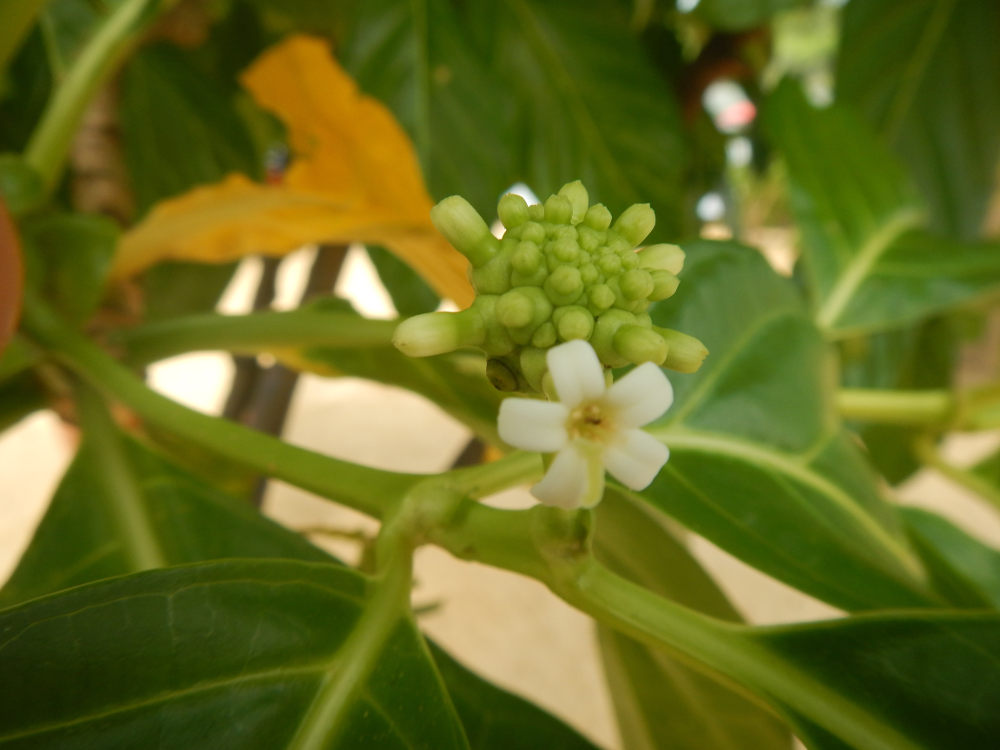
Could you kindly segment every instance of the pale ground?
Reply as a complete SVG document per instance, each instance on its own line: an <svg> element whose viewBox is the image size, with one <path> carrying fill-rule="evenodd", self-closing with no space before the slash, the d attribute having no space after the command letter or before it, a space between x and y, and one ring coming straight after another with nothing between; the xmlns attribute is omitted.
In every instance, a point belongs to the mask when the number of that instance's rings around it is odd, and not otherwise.
<svg viewBox="0 0 1000 750"><path fill-rule="evenodd" d="M602 679L589 620L562 603L540 585L508 573L455 560L437 549L424 549L418 554L415 603L438 605L420 618L425 629L462 661L490 679L534 701L573 724L603 747L618 747L610 702L602 687ZM467 440L468 432L431 404L401 390L351 379L326 380L304 377L295 396L285 437L294 443L343 458L392 469L432 473L446 468ZM47 501L72 453L72 436L48 413L32 416L0 438L0 581L10 573L44 510ZM756 573L703 540L695 540L694 551L719 580L742 612L753 622L767 623L799 621L834 616L836 611ZM158 365L152 374L155 387L198 409L218 410L231 371L228 358L220 355L196 355ZM942 511L982 538L1000 544L1000 522L995 514L939 477L926 472L903 488L904 501ZM372 528L362 517L290 487L277 484L267 495L266 511L294 529L320 525L343 529ZM372 287L363 262L354 256L342 280L341 292L353 290L369 315L391 315L391 309ZM995 445L993 438L957 436L948 446L955 459L968 463ZM240 274L236 291L227 296L226 310L236 310L255 276L250 265ZM297 297L294 278L304 260L286 270L281 287L285 306ZM510 507L530 504L526 491L511 491L492 501ZM349 557L354 551L342 541L336 550Z"/></svg>

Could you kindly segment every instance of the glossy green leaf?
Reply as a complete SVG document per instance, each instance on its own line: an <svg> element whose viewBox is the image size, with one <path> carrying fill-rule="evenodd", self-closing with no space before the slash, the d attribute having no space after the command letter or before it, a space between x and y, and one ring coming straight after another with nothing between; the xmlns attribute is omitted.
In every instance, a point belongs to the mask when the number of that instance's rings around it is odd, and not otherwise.
<svg viewBox="0 0 1000 750"><path fill-rule="evenodd" d="M774 716L738 693L658 649L654 649L606 628L597 628L603 663L624 747L634 750L658 750L663 747L678 750L765 750L792 747L789 733ZM713 581L682 544L667 529L659 513L626 492L610 487L596 510L594 543L596 556L612 570L653 591L702 612L727 620L740 621L739 615Z"/></svg>
<svg viewBox="0 0 1000 750"><path fill-rule="evenodd" d="M512 102L501 77L488 68L488 58L477 45L470 23L450 0L430 0L420 3L401 3L390 0L370 0L356 4L339 52L345 66L365 91L378 97L388 105L412 138L431 194L438 199L457 193L464 196L488 219L495 215L497 198L519 177L518 163L512 150Z"/></svg>
<svg viewBox="0 0 1000 750"><path fill-rule="evenodd" d="M873 0L849 4L844 8L840 48L837 60L837 98L856 105L908 167L930 208L933 228L968 239L978 236L990 198L997 186L996 171L1000 154L1000 134L994 124L1000 119L1000 85L994 72L1000 69L1000 47L996 43L996 29L1000 27L1000 5L992 2L917 0L901 3L894 0Z"/></svg>
<svg viewBox="0 0 1000 750"><path fill-rule="evenodd" d="M715 28L727 31L737 31L749 29L765 24L771 17L780 12L798 6L806 4L807 0L699 0L694 9L694 14L699 18Z"/></svg>
<svg viewBox="0 0 1000 750"><path fill-rule="evenodd" d="M792 203L802 235L803 263L818 325L831 336L838 337L898 327L1000 291L1000 243L967 243L930 234L921 229L925 221L922 205L887 148L878 142L870 128L846 109L834 104L824 110L813 109L794 85L786 82L771 96L766 112L766 124L788 167Z"/></svg>
<svg viewBox="0 0 1000 750"><path fill-rule="evenodd" d="M249 506L230 497L137 444L126 441L127 456L142 491L143 511L148 513L157 531L157 539L168 562L174 564L221 558L288 558L302 561L335 564L335 560L294 533L260 515ZM0 608L70 587L134 571L125 546L101 476L108 468L97 460L89 443L85 443L62 482L32 542L7 586L0 590ZM566 725L531 704L488 683L460 665L442 649L430 643L434 661L447 686L474 750L507 750L511 738L521 736L521 747L548 750L561 748L587 750L593 747Z"/></svg>
<svg viewBox="0 0 1000 750"><path fill-rule="evenodd" d="M879 748L898 750L990 750L1000 735L1000 635L1000 614L943 612L935 613L875 614L803 625L756 629L752 641L800 670L806 681L847 698L858 708L850 728L875 732L883 739L863 746L838 738L789 709L798 736L815 750L845 750Z"/></svg>
<svg viewBox="0 0 1000 750"><path fill-rule="evenodd" d="M371 596L366 580L353 571L334 565L273 560L220 562L153 571L88 585L0 612L0 663L5 674L19 674L19 680L5 680L0 688L0 743L7 747L141 747L238 748L283 747L312 723L310 708L337 666L354 658L359 641L350 637ZM461 726L412 624L404 619L393 626L374 666L355 689L332 726L321 733L323 747L468 748Z"/></svg>
<svg viewBox="0 0 1000 750"><path fill-rule="evenodd" d="M117 225L107 217L90 214L74 214L66 213L34 217L22 223L22 236L29 287L70 320L82 325L96 309L103 295L106 275L119 233Z"/></svg>
<svg viewBox="0 0 1000 750"><path fill-rule="evenodd" d="M928 568L939 570L946 583L954 587L967 597L969 606L985 606L1000 607L1000 551L981 542L938 514L912 507L902 507L900 512L910 532L918 541L917 545L929 559Z"/></svg>
<svg viewBox="0 0 1000 750"><path fill-rule="evenodd" d="M605 1L582 4L568 0L515 0L506 3L477 5L472 21L494 58L494 68L515 94L517 110L516 133L525 150L519 157L520 177L543 197L570 180L581 179L595 201L605 202L615 215L631 204L650 202L658 217L653 236L674 239L684 229L686 220L683 186L688 157L679 108L674 93L656 70L629 26L629 9L626 4Z"/></svg>
<svg viewBox="0 0 1000 750"><path fill-rule="evenodd" d="M803 591L845 609L928 605L931 600L921 584L922 571L899 528L892 509L880 496L876 477L840 424L831 402L835 373L829 349L809 320L794 284L774 273L756 250L734 244L698 242L687 246L688 260L677 295L653 309L654 323L698 336L711 352L697 374L671 375L676 403L651 431L671 448L671 458L644 496L657 507L745 562Z"/></svg>

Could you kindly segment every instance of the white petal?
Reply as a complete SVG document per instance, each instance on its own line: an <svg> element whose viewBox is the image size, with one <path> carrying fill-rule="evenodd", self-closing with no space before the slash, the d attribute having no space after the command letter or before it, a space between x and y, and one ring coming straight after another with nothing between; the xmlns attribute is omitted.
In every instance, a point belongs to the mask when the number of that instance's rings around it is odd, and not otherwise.
<svg viewBox="0 0 1000 750"><path fill-rule="evenodd" d="M560 401L571 409L585 400L597 399L605 392L605 382L603 369L591 345L583 340L573 340L550 349L547 354L547 365Z"/></svg>
<svg viewBox="0 0 1000 750"><path fill-rule="evenodd" d="M555 452L564 447L569 440L566 425L569 413L564 404L533 399L507 398L501 403L498 419L498 430L500 438L510 445L526 450L546 452Z"/></svg>
<svg viewBox="0 0 1000 750"><path fill-rule="evenodd" d="M642 490L650 484L669 457L669 449L663 444L647 433L637 429L630 429L623 432L621 440L605 449L604 462L607 470L619 481L627 487L634 490Z"/></svg>
<svg viewBox="0 0 1000 750"><path fill-rule="evenodd" d="M542 480L532 487L531 493L544 504L570 509L578 507L587 496L590 482L588 474L588 463L584 456L571 444L559 451Z"/></svg>
<svg viewBox="0 0 1000 750"><path fill-rule="evenodd" d="M605 403L617 410L618 423L626 427L638 427L649 423L658 418L669 408L673 401L673 389L666 376L658 366L651 362L647 362L635 368L609 388L604 399Z"/></svg>

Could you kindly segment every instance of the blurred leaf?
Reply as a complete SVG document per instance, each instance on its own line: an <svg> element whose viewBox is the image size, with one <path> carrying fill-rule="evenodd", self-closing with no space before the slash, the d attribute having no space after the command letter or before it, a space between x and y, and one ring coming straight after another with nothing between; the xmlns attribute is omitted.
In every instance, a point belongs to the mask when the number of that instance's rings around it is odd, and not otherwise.
<svg viewBox="0 0 1000 750"><path fill-rule="evenodd" d="M985 606L1000 607L1000 552L976 539L938 514L912 507L901 507L900 512L909 530L919 541L918 548L922 548L936 557L938 566L946 568L944 574L956 580L955 585L969 589L969 606Z"/></svg>
<svg viewBox="0 0 1000 750"><path fill-rule="evenodd" d="M742 695L682 663L661 650L651 648L606 628L598 627L598 636L610 694L615 706L623 746L632 750L704 750L762 750L791 747L791 736L772 714ZM595 513L595 555L614 571L659 594L704 613L735 622L741 619L711 578L665 526L656 512L625 492L610 486Z"/></svg>
<svg viewBox="0 0 1000 750"><path fill-rule="evenodd" d="M6 203L7 210L15 216L27 213L39 207L44 202L45 196L43 184L40 176L19 156L12 154L0 154L0 200Z"/></svg>
<svg viewBox="0 0 1000 750"><path fill-rule="evenodd" d="M1000 81L994 73L1000 69L1000 46L996 42L996 32L1000 25L1000 7L997 3L917 0L902 3L890 0L849 3L844 9L840 49L837 59L837 98L856 105L904 162L915 179L930 208L933 229L965 238L978 236L990 197L997 188L996 172L1000 153L1000 132L995 126L1000 117Z"/></svg>
<svg viewBox="0 0 1000 750"><path fill-rule="evenodd" d="M154 320L187 314L214 310L237 268L238 263L228 263L213 265L177 262L163 262L147 270L142 278L145 319Z"/></svg>
<svg viewBox="0 0 1000 750"><path fill-rule="evenodd" d="M887 329L911 323L1000 290L1000 243L969 243L933 236L917 228L924 223L921 205L907 183L897 163L863 123L837 104L821 111L810 106L795 85L785 81L767 102L766 121L775 146L782 150L790 174L792 204L802 233L803 261L820 328L835 337Z"/></svg>
<svg viewBox="0 0 1000 750"><path fill-rule="evenodd" d="M459 14L459 6L451 0L429 0L423 3L400 3L393 0L368 0L357 4L338 51L346 68L355 76L363 89L386 103L412 138L432 195L439 199L455 193L465 196L487 220L496 215L496 203L501 193L517 180L519 173L513 146L513 98L497 72L489 69L488 59L467 26L473 22Z"/></svg>
<svg viewBox="0 0 1000 750"><path fill-rule="evenodd" d="M80 324L84 323L97 308L103 295L107 273L119 234L117 225L106 217L94 214L65 213L34 217L23 222L23 238L29 285L68 319Z"/></svg>
<svg viewBox="0 0 1000 750"><path fill-rule="evenodd" d="M507 3L470 4L469 30L482 38L495 71L515 97L518 176L541 197L553 193L566 182L581 178L594 200L604 202L616 215L629 204L650 202L658 217L654 238L676 239L688 223L683 186L689 160L679 108L674 94L647 57L637 37L630 31L628 4L606 0L584 4L568 1L513 0Z"/></svg>
<svg viewBox="0 0 1000 750"><path fill-rule="evenodd" d="M369 246L367 250L371 260L397 311L402 316L407 317L436 310L441 300L434 292L412 269L385 249L377 246Z"/></svg>
<svg viewBox="0 0 1000 750"><path fill-rule="evenodd" d="M369 584L360 574L334 565L272 560L211 563L147 572L88 585L0 612L0 661L6 674L18 673L19 680L5 680L0 690L0 743L8 747L148 747L229 748L286 747L297 731L314 724L313 703L339 665L352 658L362 641L349 638L369 603ZM469 746L432 663L411 623L405 618L393 626L373 665L349 696L334 738L327 735L325 747L464 748Z"/></svg>
<svg viewBox="0 0 1000 750"><path fill-rule="evenodd" d="M44 408L48 403L44 392L33 375L29 373L22 373L0 383L0 433L11 427L22 419L34 412Z"/></svg>
<svg viewBox="0 0 1000 750"><path fill-rule="evenodd" d="M122 75L120 109L124 154L139 215L146 213L153 204L181 193L199 184L219 180L232 170L258 177L263 166L245 126L234 106L234 93L193 65L179 49L165 43L143 48L126 66Z"/></svg>
<svg viewBox="0 0 1000 750"><path fill-rule="evenodd" d="M726 31L742 31L762 25L769 21L771 17L784 10L807 4L810 0L701 0L695 6L693 14L714 28Z"/></svg>
<svg viewBox="0 0 1000 750"><path fill-rule="evenodd" d="M699 337L711 353L697 374L671 374L677 400L652 432L671 448L672 457L643 497L683 524L754 567L824 601L848 610L895 606L926 606L933 601L921 582L923 574L899 527L892 508L880 495L876 477L839 422L831 401L836 374L830 351L811 324L793 284L774 273L757 251L731 243L698 242L687 246L688 260L678 294L653 308L654 323Z"/></svg>
<svg viewBox="0 0 1000 750"><path fill-rule="evenodd" d="M911 612L866 615L808 624L757 629L751 640L791 664L798 675L832 695L847 697L853 709L861 709L857 720L877 727L884 741L864 746L833 737L829 732L789 711L798 735L808 747L820 750L849 750L862 747L907 748L914 750L991 750L1000 734L1000 668L996 655L1000 649L1000 616L994 613L931 612L924 614Z"/></svg>
<svg viewBox="0 0 1000 750"><path fill-rule="evenodd" d="M23 150L47 102L52 82L52 75L47 62L45 44L37 25L5 71L0 74L0 152L19 152Z"/></svg>
<svg viewBox="0 0 1000 750"><path fill-rule="evenodd" d="M164 259L225 262L256 252L280 256L310 242L323 241L345 244L354 241L385 245L420 272L442 294L464 304L472 298L464 258L439 235L429 220L430 203L409 140L381 104L360 94L355 85L336 64L323 41L295 36L265 53L244 76L244 82L262 106L277 113L288 126L291 147L297 156L278 185L259 185L239 174L231 174L222 182L198 188L159 205L121 240L113 272L121 278Z"/></svg>
<svg viewBox="0 0 1000 750"><path fill-rule="evenodd" d="M934 318L915 327L844 340L839 343L842 386L855 388L910 389L950 388L959 351L960 341L954 321L949 318ZM869 424L852 425L858 431L874 464L886 480L893 484L903 481L922 465L913 448L913 440L922 430L904 426Z"/></svg>

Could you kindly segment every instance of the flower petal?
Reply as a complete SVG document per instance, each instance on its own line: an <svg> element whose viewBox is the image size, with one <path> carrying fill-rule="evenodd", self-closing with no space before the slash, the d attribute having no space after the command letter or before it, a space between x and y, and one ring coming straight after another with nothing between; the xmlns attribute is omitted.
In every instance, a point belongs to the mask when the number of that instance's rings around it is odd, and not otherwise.
<svg viewBox="0 0 1000 750"><path fill-rule="evenodd" d="M535 399L507 398L501 403L498 419L498 430L500 438L508 444L522 449L545 452L555 452L566 446L568 439L566 424L568 417L568 410L563 404Z"/></svg>
<svg viewBox="0 0 1000 750"><path fill-rule="evenodd" d="M588 494L590 479L587 458L571 443L559 451L542 480L532 487L531 493L544 504L570 509L579 507Z"/></svg>
<svg viewBox="0 0 1000 750"><path fill-rule="evenodd" d="M617 409L618 422L625 427L635 428L649 423L658 418L669 408L673 401L673 388L663 371L651 361L640 365L616 382L608 389L604 399L605 403Z"/></svg>
<svg viewBox="0 0 1000 750"><path fill-rule="evenodd" d="M615 478L627 487L634 490L642 490L650 484L669 457L669 448L644 431L636 429L623 430L621 441L608 447L604 454L604 462L607 469Z"/></svg>
<svg viewBox="0 0 1000 750"><path fill-rule="evenodd" d="M571 410L585 400L596 399L605 392L605 382L603 369L593 348L588 342L581 340L573 340L550 349L547 354L547 363L559 400Z"/></svg>

